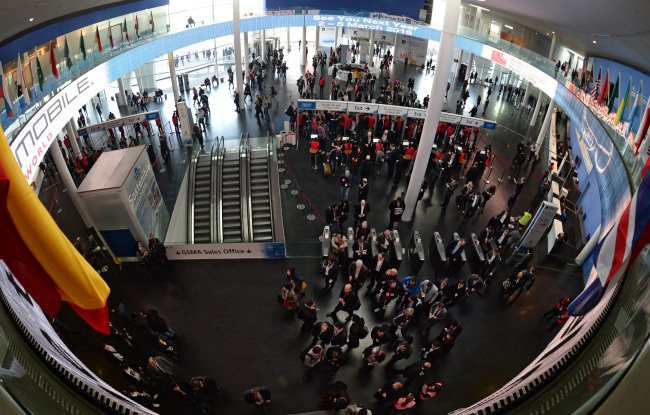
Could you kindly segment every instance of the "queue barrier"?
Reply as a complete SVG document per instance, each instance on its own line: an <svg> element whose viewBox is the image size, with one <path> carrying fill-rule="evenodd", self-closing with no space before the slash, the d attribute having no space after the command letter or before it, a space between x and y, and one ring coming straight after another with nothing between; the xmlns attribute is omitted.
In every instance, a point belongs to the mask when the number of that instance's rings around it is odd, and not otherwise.
<svg viewBox="0 0 650 415"><path fill-rule="evenodd" d="M370 235L370 240L371 254L373 258L379 253L379 251L377 237L378 236L375 228L371 228Z"/></svg>
<svg viewBox="0 0 650 415"><path fill-rule="evenodd" d="M479 273L484 264L485 260L485 256L483 250L475 233L471 233L470 237L469 246L466 250L468 263L471 272L475 273Z"/></svg>
<svg viewBox="0 0 650 415"><path fill-rule="evenodd" d="M355 237L354 230L352 227L348 227L347 232L347 259L352 260L354 253L353 245L355 241Z"/></svg>
<svg viewBox="0 0 650 415"><path fill-rule="evenodd" d="M462 253L461 251L461 259L463 263L465 263L467 262L466 249L464 249ZM453 235L453 240L457 242L457 240L458 242L461 238L457 232L454 232Z"/></svg>
<svg viewBox="0 0 650 415"><path fill-rule="evenodd" d="M434 232L434 234L429 244L429 256L433 269L436 273L440 271L447 261L445 246L442 240L441 236L438 232Z"/></svg>
<svg viewBox="0 0 650 415"><path fill-rule="evenodd" d="M326 225L324 227L321 242L321 255L324 260L330 256L331 244L331 232L330 227Z"/></svg>
<svg viewBox="0 0 650 415"><path fill-rule="evenodd" d="M421 237L418 231L415 231L412 236L409 243L408 249L410 269L411 269L411 275L418 276L420 272L425 261L425 252Z"/></svg>
<svg viewBox="0 0 650 415"><path fill-rule="evenodd" d="M393 230L391 233L393 237L393 242L389 251L389 262L393 268L399 269L403 259L402 246L401 239L397 230Z"/></svg>

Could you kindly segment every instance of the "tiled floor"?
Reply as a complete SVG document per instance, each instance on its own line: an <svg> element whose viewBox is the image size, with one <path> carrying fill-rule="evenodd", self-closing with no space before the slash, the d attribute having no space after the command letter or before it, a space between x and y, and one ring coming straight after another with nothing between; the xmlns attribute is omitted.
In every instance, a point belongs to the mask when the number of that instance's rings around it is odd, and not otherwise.
<svg viewBox="0 0 650 415"><path fill-rule="evenodd" d="M287 266L294 266L308 285L306 298L313 298L320 308L319 320L336 304L339 286L328 292L317 272L318 258L294 258L285 260L175 262L175 274L168 280L150 276L134 264L125 264L122 271L113 270L105 277L112 290L111 303L123 302L133 309L156 308L177 333L176 344L181 355L175 365L179 377L187 381L192 375L214 376L222 386L221 397L215 409L218 414L253 414L255 409L244 404L241 393L250 386L267 385L273 393L273 413L284 414L315 411L328 383L323 373L318 373L306 384L302 379L302 365L298 357L300 350L309 343L309 338L299 334L300 322L286 313L276 301ZM523 369L544 347L554 334L541 322L540 315L564 295L576 295L582 288L582 276L558 262L538 255L534 261L539 268L533 289L507 307L497 300L498 285L512 270L507 264L498 269L499 278L484 296L475 295L450 310L449 318L461 320L464 330L450 353L439 359L424 379L443 382L443 390L434 400L416 405L413 414L442 414L467 406L493 392ZM427 245L435 230L447 241L455 230L462 236L480 232L491 216L501 211L514 188L505 171L502 184L496 180L504 169L496 163L490 181L500 186L484 213L464 224L453 205L445 212L438 207L443 193L442 184L419 204L413 222L401 222L397 228L405 241L418 229ZM226 83L209 93L213 112L208 129L209 137L220 136L237 140L241 132L249 131L252 137L266 135L267 125L257 126L250 105L239 116L235 112ZM326 207L338 199L338 187L335 180L309 168L306 145L285 151L285 163L322 216ZM505 160L510 160L520 134L535 139L538 128L529 127L529 115L493 96L485 118L495 119L503 126L491 140L494 151ZM346 353L347 361L336 377L348 384L351 401L371 406L373 393L387 380L382 365L370 372L362 369L359 354L369 342L369 338L362 341L362 347ZM114 365L106 360L100 349L101 335L89 331L68 308L60 318L87 334L86 341L73 338L72 348L90 367L119 389L126 386L125 380ZM282 200L286 239L294 245L316 244L323 225L319 218L310 223L295 206L299 201L284 190ZM382 178L371 180L369 202L372 207L369 223L380 231L388 224L387 204L407 188L404 180L397 187ZM281 106L271 109L276 131L281 130L285 107L297 94L295 87L299 67L297 52L288 56L290 70L286 86L276 81ZM56 202L64 208L63 214L52 214L71 239L84 230L66 194L59 189ZM373 300L364 288L359 292L363 307L359 311L370 328L388 321L394 314L394 303L383 317L372 312ZM427 95L432 76L396 65L393 74L404 81L413 74L420 97ZM533 178L514 206L513 213L519 214L530 204L539 182ZM148 352L141 333L135 330L137 345L125 352L131 359L142 363ZM167 414L177 414L185 411L179 401L162 396L159 412ZM165 174L156 173L162 190L166 192L181 150L177 150ZM471 85L467 110L483 87ZM40 196L49 209L54 192L55 186ZM428 261L419 275L428 279L435 275ZM160 106L166 117L172 115L169 99ZM400 278L411 273L405 260L399 271ZM460 85L454 85L449 101L459 94ZM417 335L414 345L417 352L424 342ZM458 275L465 278L470 272L466 267ZM431 336L437 335L441 324L433 328ZM349 198L356 203L357 193L352 191ZM413 389L423 381L418 378ZM537 176L543 169L538 165Z"/></svg>

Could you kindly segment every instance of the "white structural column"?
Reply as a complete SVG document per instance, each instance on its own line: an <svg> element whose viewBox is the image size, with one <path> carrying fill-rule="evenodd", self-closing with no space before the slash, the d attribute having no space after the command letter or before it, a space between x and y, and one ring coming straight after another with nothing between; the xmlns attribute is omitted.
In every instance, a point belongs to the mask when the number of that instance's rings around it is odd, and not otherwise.
<svg viewBox="0 0 650 415"><path fill-rule="evenodd" d="M92 227L92 222L85 205L80 199L77 194L77 188L72 178L58 143L50 146L50 150L59 173L64 185L67 189L67 192L85 224L87 228Z"/></svg>
<svg viewBox="0 0 650 415"><path fill-rule="evenodd" d="M470 56L466 73L465 79L469 79L473 62L474 60L474 53L471 53Z"/></svg>
<svg viewBox="0 0 650 415"><path fill-rule="evenodd" d="M552 39L549 56L549 59L553 60L553 58L555 51L557 40L556 34L554 32L552 38Z"/></svg>
<svg viewBox="0 0 650 415"><path fill-rule="evenodd" d="M338 27L335 27L335 41L333 49L336 50L338 46L338 34L339 30Z"/></svg>
<svg viewBox="0 0 650 415"><path fill-rule="evenodd" d="M291 50L290 37L290 27L287 27L287 51L289 51Z"/></svg>
<svg viewBox="0 0 650 415"><path fill-rule="evenodd" d="M375 30L370 30L369 52L369 53L368 57L369 55L370 65L372 67L374 67L374 61L375 41Z"/></svg>
<svg viewBox="0 0 650 415"><path fill-rule="evenodd" d="M463 51L462 48L459 52L459 56L456 70L455 77L456 78L458 78L463 58ZM453 62L453 59L452 60Z"/></svg>
<svg viewBox="0 0 650 415"><path fill-rule="evenodd" d="M600 236L601 232L601 225L600 224L587 243L578 254L575 259L576 265L582 265L586 260L592 252L596 246Z"/></svg>
<svg viewBox="0 0 650 415"><path fill-rule="evenodd" d="M266 34L264 29L262 29L261 32L261 46L262 44L261 51L261 55L263 59L266 55Z"/></svg>
<svg viewBox="0 0 650 415"><path fill-rule="evenodd" d="M320 35L320 27L316 26L318 27L315 27L315 47L314 51L315 55L317 53L319 49Z"/></svg>
<svg viewBox="0 0 650 415"><path fill-rule="evenodd" d="M118 89L119 89L118 102L118 106L127 106L127 100L126 96L124 83L122 77L121 77L117 79Z"/></svg>
<svg viewBox="0 0 650 415"><path fill-rule="evenodd" d="M179 101L180 95L175 69L175 64L174 60L173 51L168 54L168 62L170 75L172 86L173 94L175 103Z"/></svg>
<svg viewBox="0 0 650 415"><path fill-rule="evenodd" d="M550 125L552 117L555 107L555 102L551 99L537 140L538 153L542 147L548 132L548 129Z"/></svg>
<svg viewBox="0 0 650 415"><path fill-rule="evenodd" d="M302 66L306 66L306 26L302 26L302 35L300 51L301 55L300 60L300 65Z"/></svg>
<svg viewBox="0 0 650 415"><path fill-rule="evenodd" d="M248 38L248 31L243 34L244 43L243 47L245 70L247 74L249 71L250 65L249 67L250 61L250 56Z"/></svg>
<svg viewBox="0 0 650 415"><path fill-rule="evenodd" d="M539 93L534 111L530 122L530 126L534 126L536 124L538 115L540 111L543 98L544 94L540 89Z"/></svg>
<svg viewBox="0 0 650 415"><path fill-rule="evenodd" d="M239 101L241 109L245 107L243 89L242 61L241 50L240 21L240 9L239 0L233 0L233 33L235 34L234 39L235 65L235 86L239 96Z"/></svg>
<svg viewBox="0 0 650 415"><path fill-rule="evenodd" d="M70 142L76 157L80 156L80 149L79 144L77 140L77 136L73 126L70 121L66 124L66 131Z"/></svg>
<svg viewBox="0 0 650 415"><path fill-rule="evenodd" d="M505 85L505 87L509 86L510 84L512 73L512 71L509 71L508 74L507 79Z"/></svg>
<svg viewBox="0 0 650 415"><path fill-rule="evenodd" d="M529 81L527 85L522 103L522 105L525 107L527 105L527 101L530 95L530 94L532 87L532 82Z"/></svg>
<svg viewBox="0 0 650 415"><path fill-rule="evenodd" d="M219 70L218 65L219 67L218 60L218 51L216 39L215 37L214 42L214 50L215 68L215 75L218 76L219 76Z"/></svg>
<svg viewBox="0 0 650 415"><path fill-rule="evenodd" d="M444 19L434 77L430 94L430 100L418 150L418 156L415 161L405 199L405 209L402 219L408 222L412 219L419 191L430 157L437 127L439 122L454 54L454 46L457 32L460 9L460 0L447 0L444 15Z"/></svg>

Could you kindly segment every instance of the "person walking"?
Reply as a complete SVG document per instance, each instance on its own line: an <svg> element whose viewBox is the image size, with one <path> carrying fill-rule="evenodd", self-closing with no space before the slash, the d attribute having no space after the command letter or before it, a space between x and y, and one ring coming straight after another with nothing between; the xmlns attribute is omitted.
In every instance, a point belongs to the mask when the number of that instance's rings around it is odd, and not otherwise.
<svg viewBox="0 0 650 415"><path fill-rule="evenodd" d="M341 190L341 199L347 201L349 196L349 192L351 187L352 182L352 178L349 170L346 170L344 174L339 177L339 181Z"/></svg>
<svg viewBox="0 0 650 415"><path fill-rule="evenodd" d="M390 214L390 220L387 229L392 230L395 223L399 223L404 212L404 203L402 197L396 197L398 198L391 202L388 207Z"/></svg>
<svg viewBox="0 0 650 415"><path fill-rule="evenodd" d="M444 211L445 210L453 194L458 187L459 185L455 176L452 176L452 178L450 182L446 184L445 198L442 204L440 204L440 205Z"/></svg>
<svg viewBox="0 0 650 415"><path fill-rule="evenodd" d="M267 387L263 386L258 386L250 389L244 392L244 398L246 402L259 408L264 414L268 413L271 402L271 392Z"/></svg>

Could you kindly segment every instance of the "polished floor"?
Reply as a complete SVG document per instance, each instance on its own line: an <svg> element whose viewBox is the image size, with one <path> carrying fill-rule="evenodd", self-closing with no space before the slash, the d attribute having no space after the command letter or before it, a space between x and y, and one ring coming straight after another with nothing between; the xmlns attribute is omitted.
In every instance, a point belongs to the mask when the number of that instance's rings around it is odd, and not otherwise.
<svg viewBox="0 0 650 415"><path fill-rule="evenodd" d="M306 298L314 299L320 309L319 320L332 320L324 315L335 306L342 281L331 291L326 291L317 271L318 237L322 231L325 207L339 199L339 189L335 179L309 167L307 148L303 140L298 151L292 148L283 152L291 180L297 180L304 194L313 204L317 219L309 222L305 217L311 210L300 211L296 207L300 199L283 190L282 203L286 238L295 257L284 260L174 262L172 274L161 272L151 275L135 264L124 264L122 271L113 266L105 277L112 290L109 300L112 305L122 302L133 310L156 308L178 335L174 340L180 355L174 363L176 373L181 380L188 381L192 376L205 375L215 377L223 387L214 412L219 414L254 414L257 410L245 404L241 393L247 388L263 384L272 390L272 414L294 414L319 410L319 399L328 384L324 373L317 372L309 382L302 381L303 367L298 355L311 339L299 333L300 321L285 312L275 299L284 281L285 268L293 265L308 284ZM550 258L536 251L537 278L533 288L510 305L500 303L496 295L500 282L511 274L512 266L502 265L498 270L498 278L484 296L474 295L449 311L449 319L459 319L464 328L453 349L435 362L433 369L415 381L410 390L415 392L423 380L441 382L444 389L434 400L416 404L412 414L443 414L469 405L495 391L525 367L544 347L555 334L539 317L561 297L580 293L584 282L576 269L565 266L563 258ZM453 205L443 212L438 205L443 195L441 184L418 204L414 221L397 225L403 240L408 240L414 230L420 231L426 245L436 230L447 241L455 231L463 237L483 229L490 217L501 211L514 188L506 161L511 160L516 143L525 137L536 138L540 122L534 128L529 126L530 114L514 107L493 95L486 116L504 126L488 139L504 164L496 163L489 180L499 187L483 213L464 224ZM209 137L220 136L237 140L241 132L250 132L251 136L265 136L268 126L257 126L250 103L239 116L235 112L226 83L209 92L213 112L208 129ZM90 330L68 308L59 316L66 324L81 331L83 336L71 335L71 347L89 367L120 390L126 387L127 381L102 352L100 343L108 339ZM373 413L385 413L384 408L374 407L373 393L387 381L383 364L371 371L362 369L360 353L371 342L367 337L359 348L345 353L347 361L335 378L348 384L352 401L373 409ZM370 180L370 225L380 231L388 224L388 203L407 189L405 178L397 187L383 178ZM45 206L49 209L56 193L52 214L71 240L83 232L83 226L68 197L56 184L49 183L50 188L40 194ZM280 104L271 111L276 130L281 130L286 106L296 95L295 81L299 75L297 52L288 55L290 70L285 88L282 82L276 81ZM112 338L135 364L144 364L152 345L138 328L132 328L135 341L133 348ZM396 312L392 303L384 316L373 313L373 300L364 287L359 294L363 305L359 311L369 328L388 322ZM432 76L396 64L392 74L404 81L414 75L419 96L427 95ZM512 210L514 214L520 214L531 205L543 168L542 162ZM178 147L164 173L155 172L163 193L172 190L176 165L183 150ZM181 401L171 396L161 396L159 412L165 414L192 413ZM426 339L415 336L415 352L408 362L401 361L395 366L402 368L414 361ZM420 274L421 278L439 278L427 260ZM471 84L467 111L484 87ZM159 106L167 118L172 114L169 100L161 104L151 104L150 109ZM399 268L399 277L411 274L407 260ZM450 95L450 103L459 93L461 84L455 84ZM443 328L441 323L431 330L431 339ZM457 276L465 278L470 272L466 266ZM356 203L357 195L353 189L349 199ZM570 246L564 255L571 255Z"/></svg>

